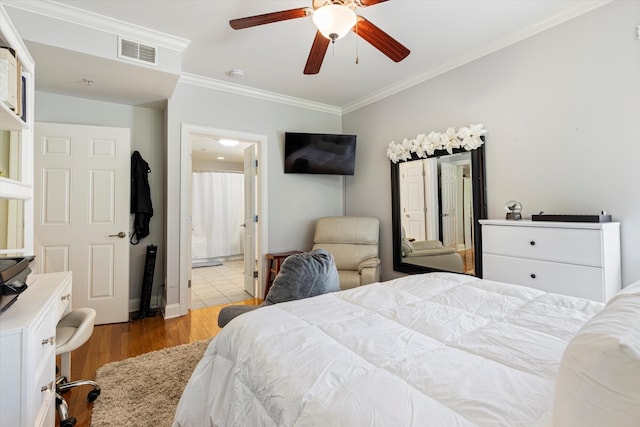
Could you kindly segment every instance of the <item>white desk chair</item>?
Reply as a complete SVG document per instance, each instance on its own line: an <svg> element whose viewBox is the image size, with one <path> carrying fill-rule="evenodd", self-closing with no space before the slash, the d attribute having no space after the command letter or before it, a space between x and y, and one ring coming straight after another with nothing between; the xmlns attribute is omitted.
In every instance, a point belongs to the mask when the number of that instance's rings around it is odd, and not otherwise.
<svg viewBox="0 0 640 427"><path fill-rule="evenodd" d="M92 334L96 315L95 309L87 308L74 309L62 318L58 323L56 329L56 355L61 355L61 374L63 375L56 380L56 405L60 420L60 427L73 427L76 423L76 419L68 415L68 406L62 395L62 393L76 386L90 385L94 388L88 393L87 398L89 402L95 401L100 394L100 388L96 382L88 380L69 381L70 373L70 353L78 348L88 341Z"/></svg>

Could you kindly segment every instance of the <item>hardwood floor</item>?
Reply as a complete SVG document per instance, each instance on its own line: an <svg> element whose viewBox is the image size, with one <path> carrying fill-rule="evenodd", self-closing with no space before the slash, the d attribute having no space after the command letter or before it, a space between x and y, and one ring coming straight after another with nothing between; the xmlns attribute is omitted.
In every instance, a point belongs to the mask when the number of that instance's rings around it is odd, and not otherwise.
<svg viewBox="0 0 640 427"><path fill-rule="evenodd" d="M71 380L86 379L95 379L96 370L105 364L165 348L193 342L215 336L220 330L217 325L217 318L221 308L231 304L192 310L186 316L165 320L160 313L153 317L149 317L127 323L96 326L89 341L71 354ZM86 385L72 390L64 395L69 407L69 414L77 419L76 427L89 427L90 423L92 404L87 403L86 397L91 388ZM262 300L253 298L236 304L258 305Z"/></svg>
<svg viewBox="0 0 640 427"><path fill-rule="evenodd" d="M470 249L466 250L462 250L457 252L462 256L464 265L464 269L465 273L470 274L474 274L475 269L474 260L474 256L473 249Z"/></svg>

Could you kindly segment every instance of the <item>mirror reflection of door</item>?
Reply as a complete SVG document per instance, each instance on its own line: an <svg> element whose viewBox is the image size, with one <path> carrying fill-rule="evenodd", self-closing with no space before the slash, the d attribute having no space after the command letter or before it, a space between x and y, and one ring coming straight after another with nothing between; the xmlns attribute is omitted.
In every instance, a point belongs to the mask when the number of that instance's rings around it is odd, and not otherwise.
<svg viewBox="0 0 640 427"><path fill-rule="evenodd" d="M448 247L457 248L457 203L458 185L456 173L458 168L455 165L442 161L440 167L441 212L440 213L442 228L442 242L443 246Z"/></svg>
<svg viewBox="0 0 640 427"><path fill-rule="evenodd" d="M425 245L439 245L453 249L463 261L465 273L474 274L473 207L471 179L471 158L469 153L462 153L399 163L401 224L407 239L418 247ZM435 258L417 257L415 252L413 257L407 256L402 262L431 266L437 269L441 262Z"/></svg>
<svg viewBox="0 0 640 427"><path fill-rule="evenodd" d="M408 238L419 240L426 240L426 236L425 195L425 180L423 174L424 170L423 165L423 161L415 161L400 164L400 181L401 185L400 189L402 212L402 224Z"/></svg>

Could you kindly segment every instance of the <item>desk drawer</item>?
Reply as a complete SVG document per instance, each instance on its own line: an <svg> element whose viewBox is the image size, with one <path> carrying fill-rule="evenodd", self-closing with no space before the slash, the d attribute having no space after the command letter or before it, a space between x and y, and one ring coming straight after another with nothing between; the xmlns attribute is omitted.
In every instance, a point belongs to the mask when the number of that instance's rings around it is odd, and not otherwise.
<svg viewBox="0 0 640 427"><path fill-rule="evenodd" d="M602 249L601 234L599 230L589 229L572 229L533 227L506 227L486 225L482 228L483 249L484 253L523 258L575 264L586 266L602 267Z"/></svg>
<svg viewBox="0 0 640 427"><path fill-rule="evenodd" d="M57 301L57 305L56 309L57 315L57 319L59 319L70 310L71 306L72 286L71 280L65 284L60 293L60 297Z"/></svg>
<svg viewBox="0 0 640 427"><path fill-rule="evenodd" d="M55 348L56 344L55 337L55 330L57 321L56 314L53 310L49 310L43 318L42 322L37 325L34 329L33 335L29 336L32 341L31 346L33 350L32 357L35 364L34 366L36 369L41 366L46 362L51 359L55 360Z"/></svg>
<svg viewBox="0 0 640 427"><path fill-rule="evenodd" d="M489 254L484 254L483 259L483 278L491 280L522 285L548 292L585 298L601 302L605 301L603 285L603 272L601 268L534 260L530 260Z"/></svg>
<svg viewBox="0 0 640 427"><path fill-rule="evenodd" d="M44 365L36 379L31 390L32 395L30 400L34 406L32 410L35 415L35 426L45 425L45 420L50 419L54 409L55 403L51 404L55 399L55 357L50 357L45 361L41 361Z"/></svg>

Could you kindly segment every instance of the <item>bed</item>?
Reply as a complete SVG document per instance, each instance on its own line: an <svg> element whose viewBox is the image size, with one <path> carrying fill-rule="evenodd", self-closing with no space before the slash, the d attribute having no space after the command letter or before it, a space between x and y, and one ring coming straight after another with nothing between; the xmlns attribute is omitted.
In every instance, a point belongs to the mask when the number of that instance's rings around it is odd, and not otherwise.
<svg viewBox="0 0 640 427"><path fill-rule="evenodd" d="M619 299L627 305L607 311L602 303L543 292L535 289L489 281L452 273L432 273L410 276L310 298L261 308L235 318L213 339L184 390L176 412L174 427L237 426L504 426L597 425L638 425L640 418L640 366L637 361L640 350L640 287L629 287ZM630 345L630 355L622 355L618 376L625 384L607 384L599 370L611 364L595 357L595 349L618 348L621 337ZM617 406L616 418L604 413L594 414L601 402L606 407ZM595 328L574 351L569 350L590 325L595 322ZM604 392L589 390L584 384L605 383ZM615 399L621 392L628 396L623 403Z"/></svg>

